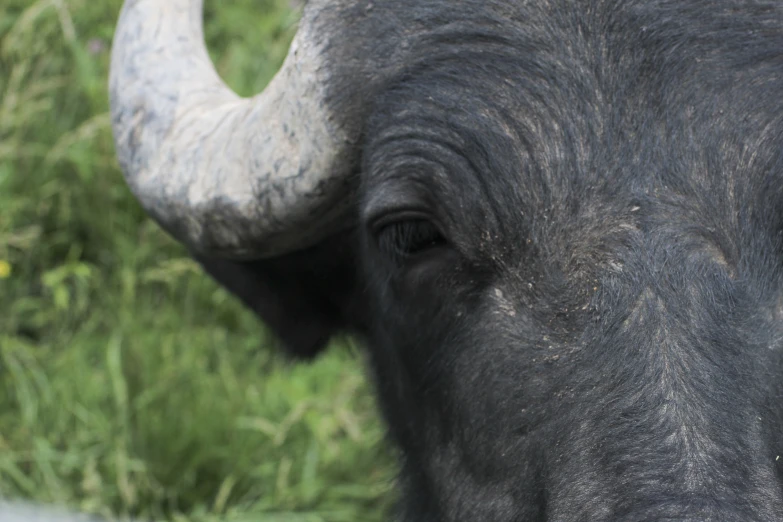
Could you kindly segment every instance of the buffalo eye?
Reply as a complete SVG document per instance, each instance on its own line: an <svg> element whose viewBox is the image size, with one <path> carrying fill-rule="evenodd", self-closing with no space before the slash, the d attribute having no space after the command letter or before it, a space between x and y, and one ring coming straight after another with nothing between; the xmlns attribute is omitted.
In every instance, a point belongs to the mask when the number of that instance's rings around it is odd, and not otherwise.
<svg viewBox="0 0 783 522"><path fill-rule="evenodd" d="M446 245L446 239L437 226L431 221L425 218L400 216L396 218L381 220L375 227L375 234L379 250L398 265L402 265L424 256Z"/></svg>

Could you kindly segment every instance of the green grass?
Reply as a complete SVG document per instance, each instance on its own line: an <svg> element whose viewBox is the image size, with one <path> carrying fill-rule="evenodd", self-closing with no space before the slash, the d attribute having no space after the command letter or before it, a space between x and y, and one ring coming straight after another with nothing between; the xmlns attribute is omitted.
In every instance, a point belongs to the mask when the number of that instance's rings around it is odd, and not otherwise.
<svg viewBox="0 0 783 522"><path fill-rule="evenodd" d="M109 124L106 84L111 36L121 2L117 0L3 0L0 4L0 495L60 504L106 516L136 516L162 520L381 521L390 502L393 466L357 352L341 345L313 365L293 365L282 360L262 326L229 295L203 276L181 248L150 222L128 192L116 163ZM219 3L207 1L207 36L219 73L242 95L260 91L281 62L294 31L297 15L286 0L233 0Z"/></svg>

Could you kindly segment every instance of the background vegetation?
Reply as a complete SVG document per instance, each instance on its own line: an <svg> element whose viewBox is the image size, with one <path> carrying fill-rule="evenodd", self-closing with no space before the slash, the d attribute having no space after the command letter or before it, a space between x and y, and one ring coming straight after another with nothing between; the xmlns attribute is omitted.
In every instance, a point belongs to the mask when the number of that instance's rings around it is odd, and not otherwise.
<svg viewBox="0 0 783 522"><path fill-rule="evenodd" d="M389 501L392 471L358 356L339 346L314 365L290 365L277 356L258 322L200 272L179 247L147 219L126 188L115 161L107 109L106 81L112 32L121 0L3 0L0 4L0 495L61 504L106 516L131 516L163 520L342 521L380 521ZM296 7L287 0L208 0L207 36L219 73L242 95L259 91L281 63L295 29Z"/></svg>

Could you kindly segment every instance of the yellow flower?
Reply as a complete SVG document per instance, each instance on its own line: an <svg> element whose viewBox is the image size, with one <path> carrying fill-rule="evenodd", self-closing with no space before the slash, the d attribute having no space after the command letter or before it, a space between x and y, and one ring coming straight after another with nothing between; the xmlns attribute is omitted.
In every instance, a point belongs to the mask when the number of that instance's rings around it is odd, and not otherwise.
<svg viewBox="0 0 783 522"><path fill-rule="evenodd" d="M8 278L11 274L12 270L10 263L4 260L0 259L0 279L4 279Z"/></svg>

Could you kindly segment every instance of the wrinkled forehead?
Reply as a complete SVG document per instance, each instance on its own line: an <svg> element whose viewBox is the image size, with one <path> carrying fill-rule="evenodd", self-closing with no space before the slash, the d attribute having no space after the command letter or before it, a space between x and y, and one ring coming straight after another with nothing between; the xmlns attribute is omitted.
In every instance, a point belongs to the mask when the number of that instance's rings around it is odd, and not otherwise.
<svg viewBox="0 0 783 522"><path fill-rule="evenodd" d="M545 63L543 51L520 51L521 44L505 42L482 52L461 48L452 49L452 54L435 60L424 59L388 87L376 100L375 109L369 120L363 167L363 204L365 209L384 197L412 198L444 214L443 218L457 222L467 220L482 230L507 237L524 223L522 210L550 206L574 190L574 182L581 183L587 179L561 174L578 172L590 143L596 140L600 120L589 115L595 110L595 88L579 87L590 96L572 100L569 89L593 80L566 71L561 62Z"/></svg>
<svg viewBox="0 0 783 522"><path fill-rule="evenodd" d="M696 47L673 60L666 42L625 39L598 52L588 37L565 28L553 29L548 39L540 31L530 35L513 24L499 29L494 39L485 35L473 45L441 42L388 85L379 96L369 121L364 159L363 207L382 197L416 198L456 221L467 219L501 238L517 241L538 230L545 236L551 233L583 235L583 227L598 227L597 234L609 233L642 215L652 227L685 220L698 227L734 226L733 234L741 233L735 218L738 209L756 208L776 220L778 206L763 191L780 169L781 101L770 97L770 78L775 77L775 68L747 70L737 57L747 51L727 48L718 57Z"/></svg>

